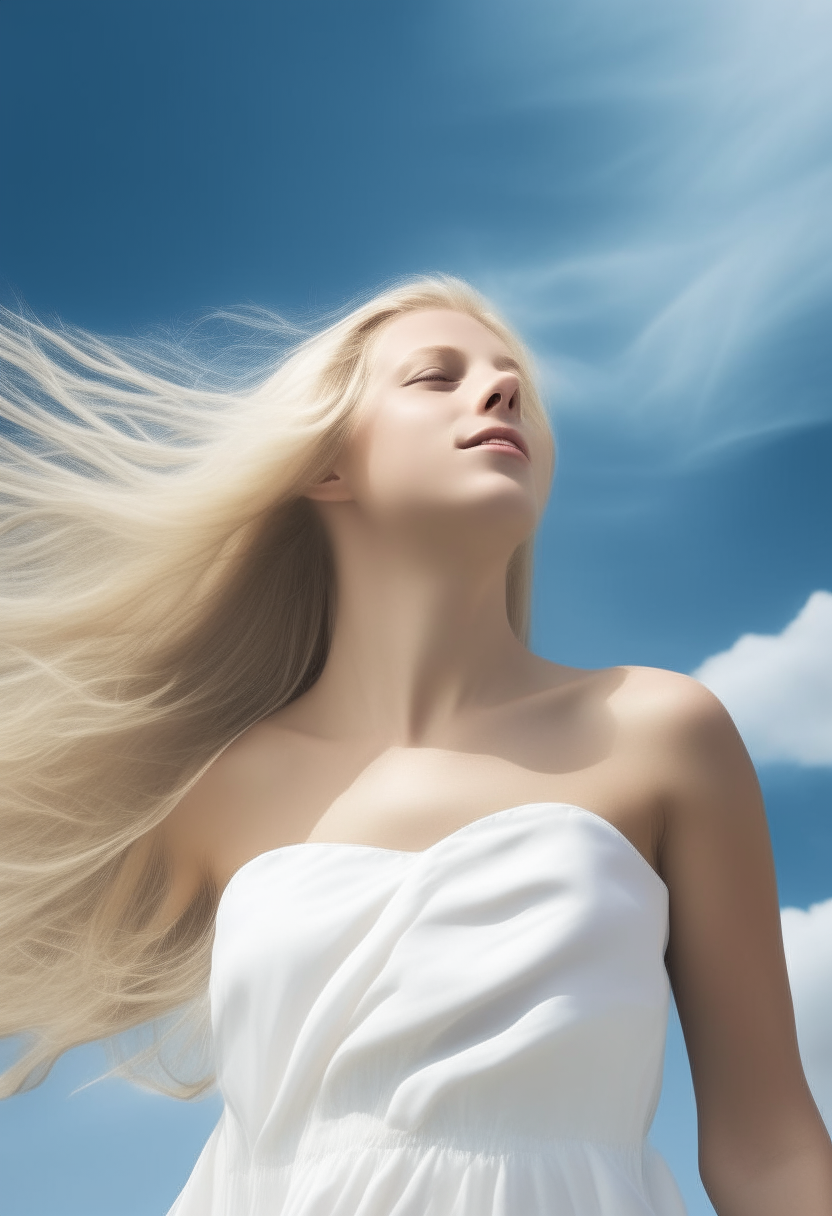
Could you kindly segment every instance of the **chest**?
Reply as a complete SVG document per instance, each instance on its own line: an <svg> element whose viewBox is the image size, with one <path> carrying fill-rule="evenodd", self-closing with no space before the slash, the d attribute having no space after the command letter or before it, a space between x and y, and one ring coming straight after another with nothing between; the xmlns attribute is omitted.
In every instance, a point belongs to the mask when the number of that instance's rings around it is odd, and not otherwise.
<svg viewBox="0 0 832 1216"><path fill-rule="evenodd" d="M363 757L335 749L298 759L291 781L276 781L272 793L268 789L250 817L253 852L297 841L341 841L393 849L419 851L473 821L511 806L537 802L566 802L588 807L622 832L650 863L654 864L655 815L648 774L607 753L588 763L557 764L557 756L544 759L466 749L459 747L392 747L375 756Z"/></svg>

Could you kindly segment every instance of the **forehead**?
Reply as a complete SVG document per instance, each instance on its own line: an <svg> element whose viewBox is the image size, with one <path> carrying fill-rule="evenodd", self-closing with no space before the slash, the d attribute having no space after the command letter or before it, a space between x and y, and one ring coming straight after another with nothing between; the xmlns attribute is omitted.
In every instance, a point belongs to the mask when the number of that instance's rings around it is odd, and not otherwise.
<svg viewBox="0 0 832 1216"><path fill-rule="evenodd" d="M374 362L379 372L392 370L409 356L422 349L453 347L473 359L483 359L493 363L505 361L512 356L509 348L492 330L470 315L447 309L430 309L404 314L387 323L380 332L375 345Z"/></svg>

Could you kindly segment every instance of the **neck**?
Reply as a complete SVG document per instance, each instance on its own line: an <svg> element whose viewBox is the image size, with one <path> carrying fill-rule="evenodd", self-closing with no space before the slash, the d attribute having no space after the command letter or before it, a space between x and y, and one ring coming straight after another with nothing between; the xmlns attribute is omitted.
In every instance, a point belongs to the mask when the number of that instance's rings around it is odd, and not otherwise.
<svg viewBox="0 0 832 1216"><path fill-rule="evenodd" d="M431 559L405 551L402 545L377 539L336 556L337 609L333 640L325 669L309 695L317 723L324 732L357 733L400 746L424 744L461 711L517 695L535 660L510 629L506 613L506 559L475 559L433 552Z"/></svg>

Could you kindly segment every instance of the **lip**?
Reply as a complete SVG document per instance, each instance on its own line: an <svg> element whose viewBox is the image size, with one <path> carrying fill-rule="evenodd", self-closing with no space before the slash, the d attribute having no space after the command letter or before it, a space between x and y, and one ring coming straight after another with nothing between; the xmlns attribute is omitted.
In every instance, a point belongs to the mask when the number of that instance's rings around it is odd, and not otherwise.
<svg viewBox="0 0 832 1216"><path fill-rule="evenodd" d="M528 460L530 458L527 444L518 431L510 427L497 425L486 428L476 434L459 446L466 449L478 446L490 446L497 450L501 449L505 451L516 450ZM487 440L503 440L502 444L496 443L488 445Z"/></svg>

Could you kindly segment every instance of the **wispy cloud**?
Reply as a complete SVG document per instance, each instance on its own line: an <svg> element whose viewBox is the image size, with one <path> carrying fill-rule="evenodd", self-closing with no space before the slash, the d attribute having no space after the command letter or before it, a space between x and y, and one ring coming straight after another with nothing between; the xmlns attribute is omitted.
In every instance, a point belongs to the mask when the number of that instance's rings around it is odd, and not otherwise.
<svg viewBox="0 0 832 1216"><path fill-rule="evenodd" d="M542 225L539 258L484 275L484 284L533 338L561 411L615 413L665 441L681 460L753 436L832 419L824 319L832 303L832 233L827 216L832 189L832 153L827 135L832 118L832 4L823 0L643 0L622 6L611 0L568 0L562 5L523 4L515 29L503 26L482 74L516 60L523 69L511 78L511 104L517 112L535 111L555 122L571 112L592 112L618 134L613 148L600 143L594 156L568 155L538 166L534 188L572 192L576 208L596 208L604 197L616 200L607 217L548 238Z"/></svg>
<svg viewBox="0 0 832 1216"><path fill-rule="evenodd" d="M730 649L707 659L693 674L722 700L734 719L752 756L758 762L786 761L805 765L832 765L832 594L824 590L813 593L795 619L778 635L744 634Z"/></svg>
<svg viewBox="0 0 832 1216"><path fill-rule="evenodd" d="M794 1003L800 1049L805 1071L816 1101L828 1125L832 1127L832 979L832 900L826 900L807 909L787 908L782 909L783 936Z"/></svg>

